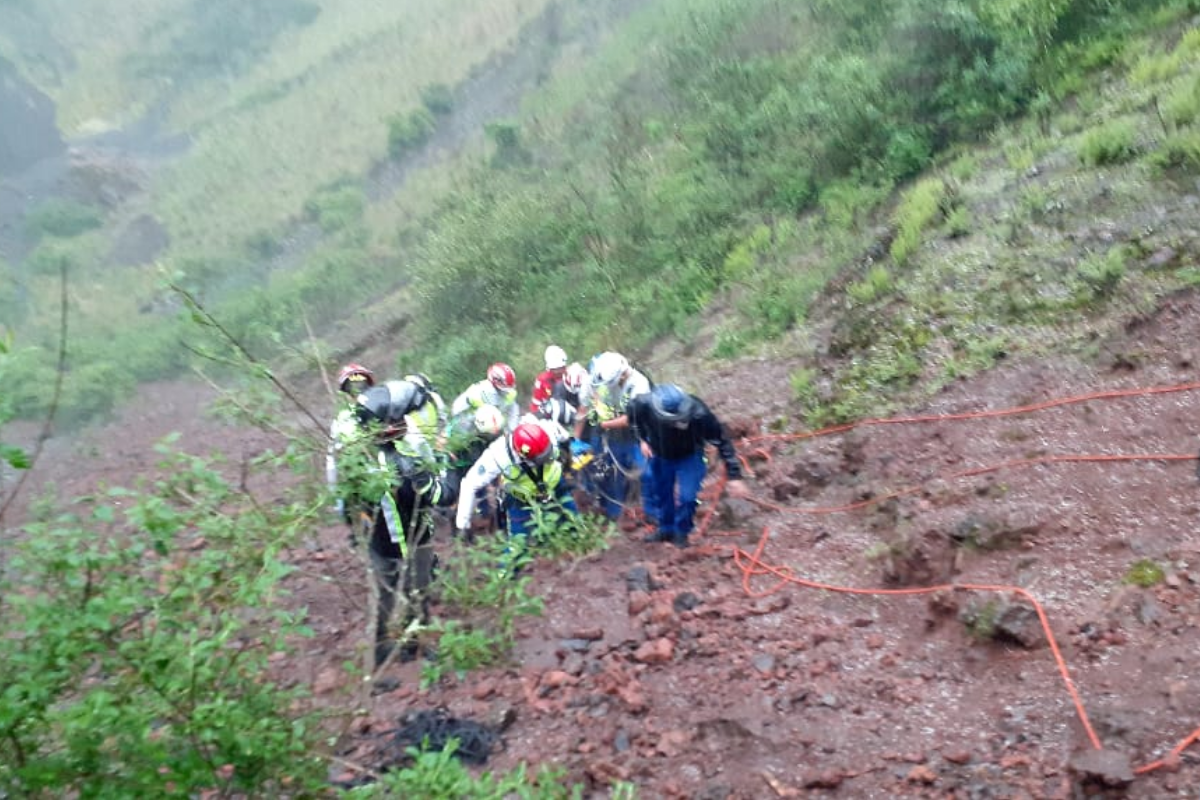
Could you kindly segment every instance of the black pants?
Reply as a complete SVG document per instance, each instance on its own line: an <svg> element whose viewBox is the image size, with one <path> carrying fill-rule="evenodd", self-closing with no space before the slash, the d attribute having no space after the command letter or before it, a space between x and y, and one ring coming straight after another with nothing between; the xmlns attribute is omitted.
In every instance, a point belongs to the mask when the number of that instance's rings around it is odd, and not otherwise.
<svg viewBox="0 0 1200 800"><path fill-rule="evenodd" d="M424 496L416 492L410 480L405 480L394 490L400 524L407 552L406 559L399 543L393 542L383 510L377 510L369 546L371 566L378 590L376 642L389 639L390 622L396 605L398 592L403 591L404 601L400 629L405 628L414 621L427 622L429 617L427 592L431 583L434 557L432 544L433 520L429 505Z"/></svg>

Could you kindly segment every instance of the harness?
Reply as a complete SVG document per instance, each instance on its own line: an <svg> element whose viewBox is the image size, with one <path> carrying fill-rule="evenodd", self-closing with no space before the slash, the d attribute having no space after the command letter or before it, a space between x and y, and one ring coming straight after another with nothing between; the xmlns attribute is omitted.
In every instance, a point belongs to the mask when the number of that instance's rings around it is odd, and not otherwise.
<svg viewBox="0 0 1200 800"><path fill-rule="evenodd" d="M511 462L518 469L520 474L513 478L510 467L503 470L502 475L505 480L505 488L508 493L523 503L543 502L550 499L562 476L562 466L556 459L546 463L538 463L536 472L525 460L518 459L510 444L506 439L505 447Z"/></svg>

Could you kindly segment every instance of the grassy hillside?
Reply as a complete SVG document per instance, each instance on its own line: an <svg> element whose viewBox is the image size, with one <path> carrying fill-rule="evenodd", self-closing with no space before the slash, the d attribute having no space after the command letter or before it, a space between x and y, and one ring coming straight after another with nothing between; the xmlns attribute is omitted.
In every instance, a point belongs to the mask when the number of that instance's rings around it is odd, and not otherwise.
<svg viewBox="0 0 1200 800"><path fill-rule="evenodd" d="M609 347L638 348L667 335L695 345L707 309L719 306L735 311L716 335L715 354L724 357L806 327L809 307L834 277L870 265L847 289L858 307L895 294L897 274L942 235L987 234L969 240L1002 262L993 280L1003 284L1016 254L994 252L1016 242L994 238L994 208L971 217L971 151L992 139L1022 171L1062 136L1078 137L1078 160L1085 173L1132 161L1147 184L1166 173L1196 171L1194 34L1180 37L1193 10L1187 2L1136 4L982 2L954 4L952 15L915 0L876 14L871 3L812 3L794 6L746 1L659 7L665 22L644 45L634 25L589 75L586 67L541 95L493 158L443 210L419 257L418 344L405 356L463 379L481 367L499 335L530 370L540 342L552 337L584 353ZM899 342L901 376L935 354L922 342ZM1062 247L1056 279L1064 282L1087 254ZM955 347L983 349L968 323ZM1052 313L1084 313L1087 304L1077 298ZM940 168L932 180L908 185L932 166ZM1097 90L1115 76L1115 97ZM1084 273L1117 269L1088 262ZM961 291L979 287L973 273Z"/></svg>
<svg viewBox="0 0 1200 800"><path fill-rule="evenodd" d="M162 117L191 131L194 145L178 163L153 177L149 191L74 237L47 236L23 267L27 294L37 299L31 340L52 342L58 267L71 265L79 324L69 402L79 415L102 409L142 379L183 365L190 356L176 342L197 335L171 296L154 288L160 270L198 294L256 353L279 358L312 326L343 354L408 324L395 356L408 368L418 364L453 385L464 383L492 358L506 357L528 374L547 338L582 353L613 347L636 350L667 337L725 358L788 337L806 338L810 305L844 286L853 307L874 311L899 297L905 269L948 247L974 263L1003 262L992 278L1005 292L1010 256L996 254L1020 238L1016 211L997 235L996 209L972 206L975 195L1006 186L1008 178L978 166L992 140L1015 170L1030 169L1052 144L1073 136L1085 172L1131 162L1149 183L1196 170L1195 39L1181 34L1194 10L1189 0L1134 2L974 0L943 6L922 0L893 4L728 0L484 5L462 2L436 13L390 6L386 15L327 1L314 16L283 0L270 12L262 56L231 59L228 76L175 86ZM455 83L541 11L516 52L534 51L521 115L494 124L458 157L425 143L442 124L430 89ZM118 222L145 212L166 221L172 243L157 265L113 270L95 257ZM1061 263L1055 280L1082 270L1103 287L1132 259L1066 248L1041 256ZM943 351L899 334L880 371L889 387ZM946 346L972 369L1003 348L987 326L963 323ZM208 19L196 6L183 18L148 26L143 58L166 58L158 44L184 41ZM818 414L846 417L864 406L828 393ZM1066 285L1054 291L1072 296L1052 313L1086 313L1086 302ZM372 177L382 168L403 175L396 193L379 190ZM877 369L859 364L848 385L879 385ZM43 375L50 361L45 350L17 357ZM1018 207L1036 218L1041 187L1032 186ZM840 348L874 347L860 331ZM931 310L971 307L942 297ZM989 284L966 272L962 291ZM1103 95L1094 88L1115 78L1120 89ZM705 320L713 308L725 310L716 327ZM805 376L797 376L797 394L809 396Z"/></svg>

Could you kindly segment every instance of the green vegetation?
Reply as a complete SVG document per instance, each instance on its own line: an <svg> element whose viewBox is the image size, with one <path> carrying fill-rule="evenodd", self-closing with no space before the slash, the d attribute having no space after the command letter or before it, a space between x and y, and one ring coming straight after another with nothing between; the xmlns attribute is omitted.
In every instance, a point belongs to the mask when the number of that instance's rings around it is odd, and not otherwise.
<svg viewBox="0 0 1200 800"><path fill-rule="evenodd" d="M46 236L69 238L99 227L104 223L101 210L93 206L66 199L53 199L44 202L27 213L26 220L26 227L29 237L36 239Z"/></svg>
<svg viewBox="0 0 1200 800"><path fill-rule="evenodd" d="M518 617L541 614L542 599L530 593L529 577L521 572L533 557L556 558L584 556L606 548L614 531L612 525L597 518L566 515L560 512L537 508L532 523L532 541L527 548L499 533L467 547L460 543L453 549L438 588L442 603L449 611L447 618L435 621L430 627L430 633L437 637L438 659L423 666L423 684L434 684L452 673L462 678L468 671L503 661L513 648Z"/></svg>
<svg viewBox="0 0 1200 800"><path fill-rule="evenodd" d="M312 506L299 497L285 503L259 503L226 481L210 461L163 448L165 479L136 490L117 488L77 501L70 512L31 523L17 543L6 543L6 568L0 575L0 627L9 632L34 631L38 634L0 636L0 792L23 796L68 792L91 796L171 796L205 787L229 793L260 794L317 790L325 779L323 761L317 754L315 716L288 707L304 708L300 690L282 688L267 678L267 657L308 633L301 616L278 603L280 579L291 570L280 558L281 550L311 523ZM267 455L260 465L274 470L283 467L282 459Z"/></svg>
<svg viewBox="0 0 1200 800"><path fill-rule="evenodd" d="M462 4L440 14L402 2L375 20L338 0L278 0L259 10L262 58L236 61L225 90L197 80L171 100L171 123L193 125L194 147L171 171L155 179L149 197L172 234L166 273L203 297L256 353L279 354L310 325L322 331L371 299L381 316L412 318L399 360L434 374L446 385L464 385L494 356L498 340L525 374L548 331L578 352L638 348L666 335L694 343L701 313L715 303L731 311L711 345L724 358L805 328L811 308L835 275L857 274L845 288L859 316L836 331L835 354L854 358L823 393L826 418L887 409L882 397L984 368L1005 353L1037 346L1031 330L990 331L989 326L1035 326L1139 288L1138 251L1086 258L1042 236L1090 199L1076 185L1038 180L1039 165L1066 135L1082 164L1122 169L1108 203L1133 203L1136 169L1182 178L1197 168L1195 34L1165 35L1191 12L1188 0L1028 3L988 0L955 3L953 15L931 0L911 0L879 10L865 0L782 5L761 0L662 0L633 13L588 59L555 50L556 42L603 19L600 9L572 0L546 18L538 89L529 88L522 114L488 123L459 159L411 171L411 193L370 201L361 178L373 163L413 152L455 108L467 69L504 46L543 3ZM106 275L92 305L102 318L80 315L77 365L128 352L120 373L139 381L185 363L169 298L140 290L152 277L148 268ZM99 280L101 243L90 233L38 249L21 278L37 320L21 339L45 347L55 275L65 263L76 280ZM237 52L248 33L211 31L206 13L187 0L174 0L172 23L158 27L106 22L116 42L148 36L147 53L166 53L171 42L227 36ZM985 205L1001 178L997 151L1021 178L1021 204L1000 210ZM302 216L321 226L324 242L305 253L288 252L287 223ZM1124 81L1128 96L1096 92L1098 80ZM903 305L909 321L867 318ZM62 22L46 28L63 41L77 42ZM996 252L1024 246L1019 260ZM432 55L458 50L452 65Z"/></svg>
<svg viewBox="0 0 1200 800"><path fill-rule="evenodd" d="M1165 575L1163 568L1158 563L1151 559L1139 559L1130 566L1123 578L1123 583L1145 588L1150 588L1164 581Z"/></svg>
<svg viewBox="0 0 1200 800"><path fill-rule="evenodd" d="M473 800L505 800L514 796L531 800L565 800L582 796L578 788L569 791L563 784L564 776L561 770L544 767L535 775L529 775L524 764L506 774L483 773L476 778L454 755L454 745L439 751L425 751L410 747L407 754L412 760L411 765L385 773L377 783L351 790L344 795L349 798L378 798L382 800L399 797L466 798ZM636 799L636 795L626 790L624 794L613 793L613 797Z"/></svg>
<svg viewBox="0 0 1200 800"><path fill-rule="evenodd" d="M427 108L422 107L391 117L388 122L387 139L389 157L398 159L425 144L431 137L436 127L436 121L432 113Z"/></svg>

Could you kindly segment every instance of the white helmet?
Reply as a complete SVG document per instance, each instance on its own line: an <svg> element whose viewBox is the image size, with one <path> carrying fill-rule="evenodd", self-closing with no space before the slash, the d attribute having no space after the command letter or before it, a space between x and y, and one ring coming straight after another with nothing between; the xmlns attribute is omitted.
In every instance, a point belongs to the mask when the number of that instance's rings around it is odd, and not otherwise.
<svg viewBox="0 0 1200 800"><path fill-rule="evenodd" d="M564 368L567 364L567 356L563 348L556 345L550 345L545 349L544 356L546 370Z"/></svg>
<svg viewBox="0 0 1200 800"><path fill-rule="evenodd" d="M593 386L609 385L615 382L630 367L627 359L619 353L608 351L597 355L591 365L590 379Z"/></svg>
<svg viewBox="0 0 1200 800"><path fill-rule="evenodd" d="M479 433L493 437L499 435L504 425L504 414L494 405L486 404L479 407L474 413L474 426Z"/></svg>
<svg viewBox="0 0 1200 800"><path fill-rule="evenodd" d="M588 371L579 362L574 362L567 367L563 378L563 382L567 390L577 395L589 379Z"/></svg>

